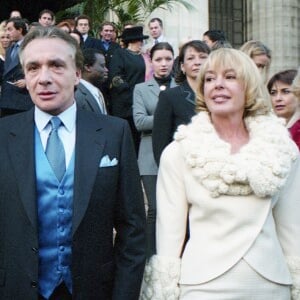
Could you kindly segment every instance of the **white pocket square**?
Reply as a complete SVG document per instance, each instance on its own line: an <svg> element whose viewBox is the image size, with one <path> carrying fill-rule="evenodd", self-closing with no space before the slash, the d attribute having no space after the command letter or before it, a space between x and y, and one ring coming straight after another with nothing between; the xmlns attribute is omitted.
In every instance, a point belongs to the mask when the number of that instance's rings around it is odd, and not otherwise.
<svg viewBox="0 0 300 300"><path fill-rule="evenodd" d="M116 166L118 164L118 160L115 158L114 157L111 161L108 155L104 155L106 156L103 156L100 162L99 166L100 168L103 167L109 167Z"/></svg>

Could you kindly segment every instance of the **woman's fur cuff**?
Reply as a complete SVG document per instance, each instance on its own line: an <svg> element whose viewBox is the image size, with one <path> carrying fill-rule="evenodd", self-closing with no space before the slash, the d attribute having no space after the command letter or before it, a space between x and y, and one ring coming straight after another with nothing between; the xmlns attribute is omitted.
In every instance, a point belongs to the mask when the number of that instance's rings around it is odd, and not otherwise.
<svg viewBox="0 0 300 300"><path fill-rule="evenodd" d="M290 256L286 258L289 269L292 276L293 283L291 291L292 295L292 300L300 300L300 256Z"/></svg>
<svg viewBox="0 0 300 300"><path fill-rule="evenodd" d="M180 274L180 259L178 258L169 257L154 255L150 259L145 268L144 275L141 292L140 300L174 300L179 299L180 290L178 285Z"/></svg>

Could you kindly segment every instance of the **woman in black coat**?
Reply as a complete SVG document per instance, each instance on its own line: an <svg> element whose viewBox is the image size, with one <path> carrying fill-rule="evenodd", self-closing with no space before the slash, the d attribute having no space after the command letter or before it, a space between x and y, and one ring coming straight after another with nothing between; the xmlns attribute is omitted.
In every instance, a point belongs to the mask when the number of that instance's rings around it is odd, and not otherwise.
<svg viewBox="0 0 300 300"><path fill-rule="evenodd" d="M133 104L133 91L136 84L141 83L145 81L145 75L146 67L144 58L142 54L143 39L147 39L148 36L143 35L143 28L140 26L129 28L125 28L121 36L122 40L126 44L126 48L120 48L115 51L113 60L111 61L109 71L109 79L111 90L111 100L110 107L112 116L113 115L127 120L130 126L134 141L136 150L137 154L140 140L140 135L137 130L134 123L133 118L132 106Z"/></svg>
<svg viewBox="0 0 300 300"><path fill-rule="evenodd" d="M153 151L156 162L159 166L160 157L165 147L173 140L173 136L178 126L179 125L189 123L191 119L195 114L195 102L196 80L201 66L207 58L210 51L209 47L203 42L199 40L194 40L186 43L181 49L179 55L178 64L179 72L176 76L176 82L180 85L160 93L157 107L154 116L154 121L152 137L153 141Z"/></svg>

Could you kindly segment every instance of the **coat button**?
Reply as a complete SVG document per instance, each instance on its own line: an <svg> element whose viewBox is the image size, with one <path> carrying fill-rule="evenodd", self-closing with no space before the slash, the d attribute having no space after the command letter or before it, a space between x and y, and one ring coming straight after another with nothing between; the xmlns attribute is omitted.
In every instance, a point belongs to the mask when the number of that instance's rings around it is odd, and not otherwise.
<svg viewBox="0 0 300 300"><path fill-rule="evenodd" d="M38 285L39 284L35 281L31 281L31 287L36 288Z"/></svg>
<svg viewBox="0 0 300 300"><path fill-rule="evenodd" d="M34 247L31 248L33 252L37 253L38 252L38 248Z"/></svg>

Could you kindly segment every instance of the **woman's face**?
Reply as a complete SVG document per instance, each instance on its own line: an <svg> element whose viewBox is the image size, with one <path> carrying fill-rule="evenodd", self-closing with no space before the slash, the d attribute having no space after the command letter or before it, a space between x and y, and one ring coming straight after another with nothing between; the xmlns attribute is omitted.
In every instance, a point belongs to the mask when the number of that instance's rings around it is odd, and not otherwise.
<svg viewBox="0 0 300 300"><path fill-rule="evenodd" d="M141 40L137 41L133 41L128 43L128 48L131 50L135 52L141 52L143 45L143 41Z"/></svg>
<svg viewBox="0 0 300 300"><path fill-rule="evenodd" d="M280 81L275 81L270 91L271 98L273 109L277 116L282 117L288 120L290 119L295 112L299 104L298 101L297 97L292 93L291 89L291 85L284 83Z"/></svg>
<svg viewBox="0 0 300 300"><path fill-rule="evenodd" d="M0 42L3 48L6 49L10 46L11 42L10 43L9 35L6 33L4 32L0 34Z"/></svg>
<svg viewBox="0 0 300 300"><path fill-rule="evenodd" d="M205 73L204 82L204 97L207 108L211 112L212 116L217 116L226 118L232 116L239 116L241 119L244 113L246 99L245 94L245 89L244 85L241 80L238 79L236 71L233 69L210 69Z"/></svg>
<svg viewBox="0 0 300 300"><path fill-rule="evenodd" d="M203 42L206 43L209 48L213 48L211 47L216 43L212 41L207 35L203 35Z"/></svg>
<svg viewBox="0 0 300 300"><path fill-rule="evenodd" d="M191 79L194 80L196 79L200 70L201 65L205 62L208 56L208 54L203 52L198 52L195 48L191 47L188 47L185 52L184 56L184 60L182 64L181 63L181 68L182 72L186 74L186 77Z"/></svg>
<svg viewBox="0 0 300 300"><path fill-rule="evenodd" d="M262 73L265 68L270 64L270 58L265 54L260 54L262 55L257 55L253 56L252 60L253 60L260 72Z"/></svg>
<svg viewBox="0 0 300 300"><path fill-rule="evenodd" d="M174 59L171 51L164 49L159 49L161 50L156 50L153 54L152 61L152 65L154 73L155 76L160 78L161 77L165 77L169 75L172 69Z"/></svg>

